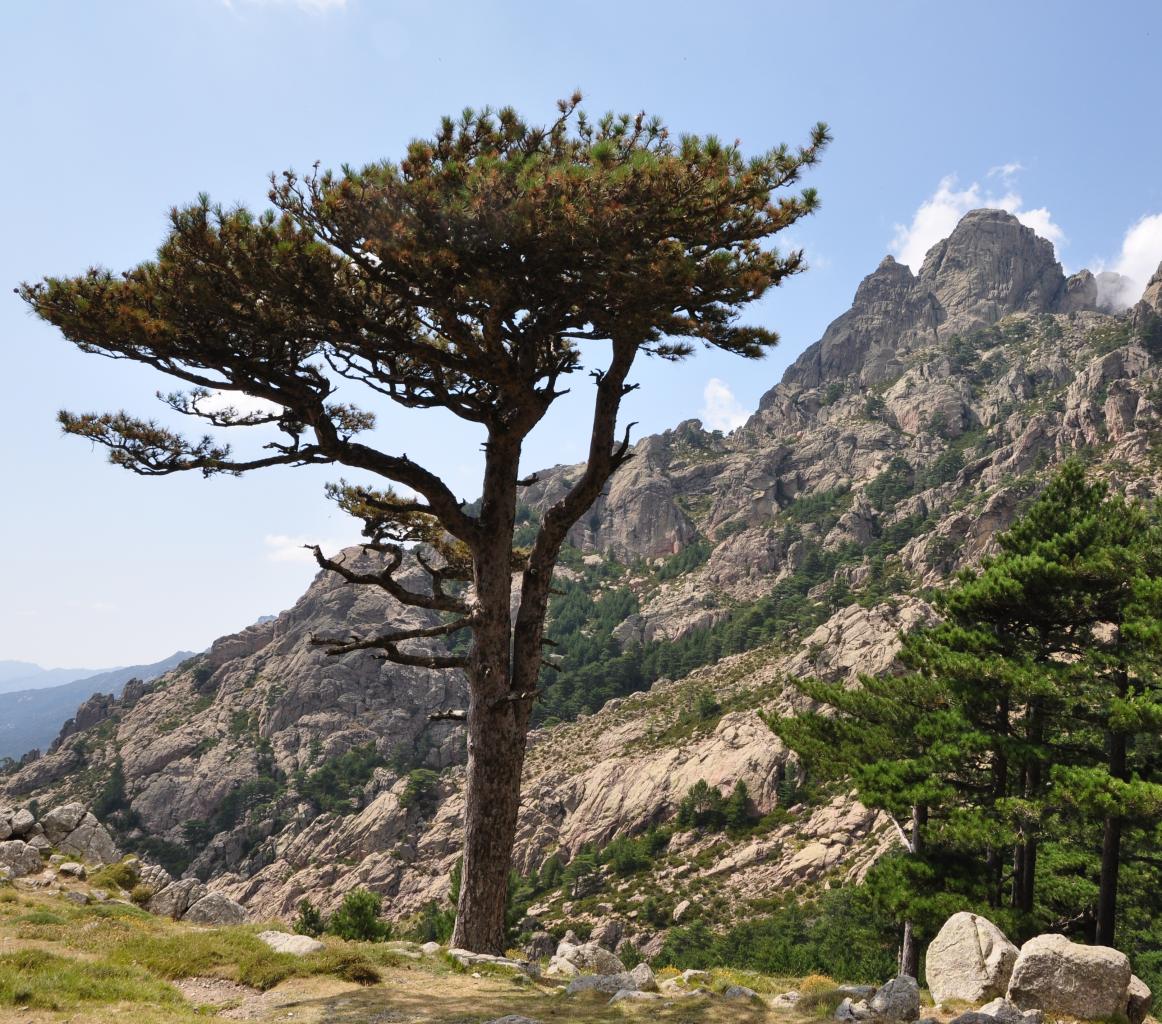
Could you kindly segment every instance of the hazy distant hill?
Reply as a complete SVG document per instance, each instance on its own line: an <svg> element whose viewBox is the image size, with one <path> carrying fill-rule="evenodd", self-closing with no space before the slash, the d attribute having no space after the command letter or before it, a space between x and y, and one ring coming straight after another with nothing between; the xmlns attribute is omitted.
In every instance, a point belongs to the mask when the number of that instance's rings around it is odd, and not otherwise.
<svg viewBox="0 0 1162 1024"><path fill-rule="evenodd" d="M126 682L133 678L148 680L155 678L191 656L191 652L179 652L155 664L120 668L94 674L81 670L42 670L31 679L87 673L82 679L73 678L60 685L49 685L4 692L0 699L0 756L18 758L32 749L46 750L56 737L62 726L88 698L97 693L119 694ZM0 667L24 664L16 662L2 662Z"/></svg>
<svg viewBox="0 0 1162 1024"><path fill-rule="evenodd" d="M0 694L18 691L56 687L101 673L116 671L116 669L70 668L45 669L33 663L9 660L0 662Z"/></svg>

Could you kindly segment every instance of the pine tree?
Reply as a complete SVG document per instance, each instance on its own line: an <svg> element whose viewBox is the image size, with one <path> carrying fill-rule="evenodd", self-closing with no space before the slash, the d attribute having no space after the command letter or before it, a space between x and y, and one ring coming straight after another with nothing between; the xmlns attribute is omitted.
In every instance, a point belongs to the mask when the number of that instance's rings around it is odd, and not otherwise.
<svg viewBox="0 0 1162 1024"><path fill-rule="evenodd" d="M168 409L219 429L267 428L277 435L259 454L238 456L218 437L189 439L161 424L124 413L60 413L63 430L106 447L114 463L144 475L243 473L270 467L339 463L380 482L333 485L330 495L362 523L366 546L384 559L375 571L313 551L319 564L350 582L379 587L396 600L441 615L437 624L368 636L317 638L333 653L373 651L400 665L466 672L469 706L448 712L466 720L468 743L463 875L454 943L496 954L504 950L504 907L528 728L538 689L552 571L567 535L631 455L629 433L616 422L639 353L680 360L701 344L754 359L777 340L773 331L738 323L743 308L804 267L802 251L781 253L768 242L817 207L815 191L787 192L819 158L829 133L819 124L799 150L782 146L750 158L713 136L673 138L659 119L628 115L587 119L575 94L548 127L532 127L511 108L446 117L434 137L412 141L403 160L272 179L267 213L215 206L205 197L172 212L170 230L155 259L120 275L103 270L21 286L25 301L84 351L152 366L190 389L163 397ZM414 409L443 409L477 426L485 437L480 503L470 507L432 470L364 439L376 417L335 394L341 390ZM517 522L522 447L574 374L586 367L596 382L586 468L535 525ZM431 642L467 631L473 638L467 654L433 651ZM418 589L396 578L406 557L428 577ZM262 399L268 412L215 401L215 393ZM521 601L511 601L514 572Z"/></svg>

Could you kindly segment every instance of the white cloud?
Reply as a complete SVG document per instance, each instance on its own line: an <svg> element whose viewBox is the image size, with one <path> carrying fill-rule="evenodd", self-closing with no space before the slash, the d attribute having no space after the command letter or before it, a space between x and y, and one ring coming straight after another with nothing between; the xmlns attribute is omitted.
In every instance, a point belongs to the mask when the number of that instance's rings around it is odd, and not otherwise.
<svg viewBox="0 0 1162 1024"><path fill-rule="evenodd" d="M1123 239L1120 254L1110 266L1100 260L1095 266L1095 272L1106 270L1121 275L1124 280L1110 282L1114 290L1110 295L1099 295L1099 301L1108 301L1116 308L1124 308L1138 301L1147 283L1162 262L1162 213L1144 216L1128 229ZM1104 283L1099 278L1099 292Z"/></svg>
<svg viewBox="0 0 1162 1024"><path fill-rule="evenodd" d="M700 414L704 424L708 429L730 431L744 424L749 417L748 411L741 406L726 383L717 378L711 378L707 383L704 390L704 403Z"/></svg>
<svg viewBox="0 0 1162 1024"><path fill-rule="evenodd" d="M263 416L277 414L281 408L270 401L238 392L228 392L219 390L211 393L209 397L201 400L198 404L200 410L211 413L220 413L231 407L238 413L245 416L252 415L259 415Z"/></svg>
<svg viewBox="0 0 1162 1024"><path fill-rule="evenodd" d="M264 544L267 549L267 560L275 562L314 563L314 556L307 546L317 544L323 549L325 553L338 551L352 543L331 539L320 541L316 538L278 534L269 534L264 537Z"/></svg>
<svg viewBox="0 0 1162 1024"><path fill-rule="evenodd" d="M989 177L1001 177L1006 183L1024 169L1023 165L1018 162L1010 162L990 168L986 175Z"/></svg>
<svg viewBox="0 0 1162 1024"><path fill-rule="evenodd" d="M962 190L957 188L958 178L949 174L940 181L934 193L919 206L910 225L898 225L889 247L898 260L918 272L929 249L938 242L949 236L964 214L971 210L986 207L1003 209L1015 215L1017 219L1056 246L1066 242L1066 236L1047 208L1024 209L1021 196L1010 188L1004 195L996 196L975 181ZM1000 176L1009 186L1011 177L1020 170L1020 165L1013 163L994 168L989 172L990 176Z"/></svg>

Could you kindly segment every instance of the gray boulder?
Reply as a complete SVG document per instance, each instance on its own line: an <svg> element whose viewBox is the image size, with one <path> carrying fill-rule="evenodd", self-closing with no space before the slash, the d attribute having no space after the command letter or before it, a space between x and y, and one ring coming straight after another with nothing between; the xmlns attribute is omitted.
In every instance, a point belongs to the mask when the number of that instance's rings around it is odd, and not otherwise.
<svg viewBox="0 0 1162 1024"><path fill-rule="evenodd" d="M309 936L269 930L258 933L257 938L277 953L285 953L296 956L303 956L320 951L325 948L323 943Z"/></svg>
<svg viewBox="0 0 1162 1024"><path fill-rule="evenodd" d="M1024 1020L1024 1012L1007 998L999 997L978 1008L979 1012L992 1017L1003 1024L1021 1024Z"/></svg>
<svg viewBox="0 0 1162 1024"><path fill-rule="evenodd" d="M732 985L724 990L723 997L728 1000L753 1001L759 998L757 992L747 987L739 985Z"/></svg>
<svg viewBox="0 0 1162 1024"><path fill-rule="evenodd" d="M1131 976L1127 994L1126 1016L1131 1024L1141 1024L1149 1013L1152 1003L1152 993L1148 986L1136 976Z"/></svg>
<svg viewBox="0 0 1162 1024"><path fill-rule="evenodd" d="M649 964L643 961L635 966L629 973L634 980L636 989L645 992L657 992L658 986L654 972Z"/></svg>
<svg viewBox="0 0 1162 1024"><path fill-rule="evenodd" d="M34 873L40 870L42 866L42 859L36 848L17 839L0 842L0 865L8 869L10 877L15 878Z"/></svg>
<svg viewBox="0 0 1162 1024"><path fill-rule="evenodd" d="M76 827L54 843L61 852L78 857L91 864L101 864L112 863L118 859L119 853L110 835L92 814L86 812Z"/></svg>
<svg viewBox="0 0 1162 1024"><path fill-rule="evenodd" d="M244 923L248 918L248 913L242 905L220 893L210 893L192 904L182 917L183 922L198 924L224 926Z"/></svg>
<svg viewBox="0 0 1162 1024"><path fill-rule="evenodd" d="M916 979L906 975L900 975L880 988L870 1002L869 1007L876 1017L886 1021L911 1022L918 1020L920 1011L919 988Z"/></svg>
<svg viewBox="0 0 1162 1024"><path fill-rule="evenodd" d="M609 1001L610 1005L626 1001L641 1002L655 1001L664 998L660 993L628 989L623 989L616 992Z"/></svg>
<svg viewBox="0 0 1162 1024"><path fill-rule="evenodd" d="M1021 949L1010 980L1008 998L1022 1009L1040 1009L1050 1014L1071 1016L1084 1020L1108 1019L1126 1011L1131 974L1129 961L1125 954L1109 947L1080 945L1054 933L1030 939Z"/></svg>
<svg viewBox="0 0 1162 1024"><path fill-rule="evenodd" d="M622 990L636 990L636 981L627 971L615 974L605 975L587 975L575 977L569 984L566 990L566 994L571 995L587 992L596 992L613 995Z"/></svg>
<svg viewBox="0 0 1162 1024"><path fill-rule="evenodd" d="M543 931L537 931L532 934L524 948L524 956L530 960L541 960L553 956L557 948L557 941L550 933Z"/></svg>
<svg viewBox="0 0 1162 1024"><path fill-rule="evenodd" d="M955 1000L976 1004L1005 995L1019 950L998 927L984 917L965 911L951 916L929 946L926 957L926 977L933 999L939 1004Z"/></svg>
<svg viewBox="0 0 1162 1024"><path fill-rule="evenodd" d="M86 876L86 870L83 864L73 861L64 861L58 865L58 873L62 875L70 876L79 880L83 880Z"/></svg>
<svg viewBox="0 0 1162 1024"><path fill-rule="evenodd" d="M149 901L145 909L159 916L166 916L176 919L181 919L193 905L206 896L208 891L205 885L197 879L182 879L170 883L162 888Z"/></svg>
<svg viewBox="0 0 1162 1024"><path fill-rule="evenodd" d="M595 925L590 935L590 941L594 942L611 951L615 950L624 932L624 923L616 918L606 918Z"/></svg>
<svg viewBox="0 0 1162 1024"><path fill-rule="evenodd" d="M28 835L33 829L36 823L35 818L29 810L22 808L14 812L8 824L8 833L10 837L22 838Z"/></svg>
<svg viewBox="0 0 1162 1024"><path fill-rule="evenodd" d="M87 809L81 803L71 802L52 809L41 819L45 834L51 844L56 846L80 825L87 813Z"/></svg>

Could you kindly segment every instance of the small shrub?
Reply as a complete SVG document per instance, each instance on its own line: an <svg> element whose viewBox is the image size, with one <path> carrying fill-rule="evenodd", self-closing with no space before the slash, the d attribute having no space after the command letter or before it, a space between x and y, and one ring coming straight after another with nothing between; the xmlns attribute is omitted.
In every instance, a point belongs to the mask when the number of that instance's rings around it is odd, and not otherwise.
<svg viewBox="0 0 1162 1024"><path fill-rule="evenodd" d="M130 892L130 899L136 906L144 906L151 899L154 894L154 888L148 885L139 884L134 886Z"/></svg>
<svg viewBox="0 0 1162 1024"><path fill-rule="evenodd" d="M327 928L330 933L347 940L384 941L391 937L391 925L380 919L381 899L379 895L362 888L358 888L347 893L339 909L331 915Z"/></svg>
<svg viewBox="0 0 1162 1024"><path fill-rule="evenodd" d="M326 927L326 923L320 911L307 898L303 898L298 907L298 914L293 923L293 929L295 933L317 938L323 933Z"/></svg>
<svg viewBox="0 0 1162 1024"><path fill-rule="evenodd" d="M366 956L356 951L344 950L326 951L320 954L320 972L335 976L343 980L362 985L376 985L381 979L381 974Z"/></svg>
<svg viewBox="0 0 1162 1024"><path fill-rule="evenodd" d="M112 888L129 891L135 887L138 881L138 874L135 865L131 863L119 862L114 864L107 865L96 872L89 877L90 885L99 888Z"/></svg>

